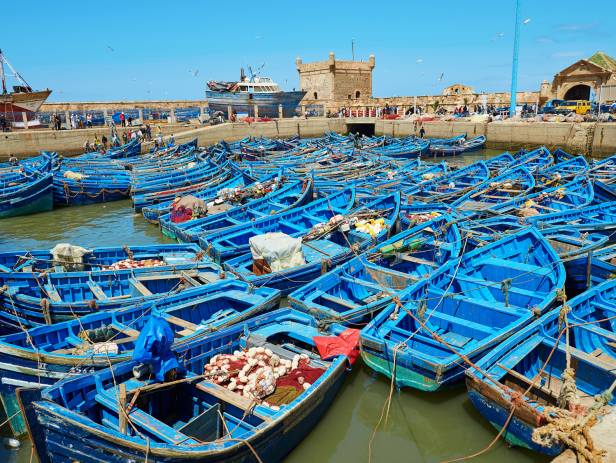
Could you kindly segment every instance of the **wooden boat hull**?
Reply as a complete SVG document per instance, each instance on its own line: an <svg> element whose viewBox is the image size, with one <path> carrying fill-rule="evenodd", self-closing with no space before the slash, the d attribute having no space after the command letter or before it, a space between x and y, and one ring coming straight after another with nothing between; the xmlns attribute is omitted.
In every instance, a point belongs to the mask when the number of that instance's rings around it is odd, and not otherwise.
<svg viewBox="0 0 616 463"><path fill-rule="evenodd" d="M260 215L281 213L308 204L313 200L314 190L314 182L311 178L307 183L302 184L301 180L291 181L280 189L245 204L236 206L224 212L207 216L203 218L178 224L172 223L167 217L160 222L162 233L171 238L183 242L198 242L200 234L213 233L234 226L243 221L247 223ZM277 201L283 196L287 198L295 193L297 193L296 201L284 202ZM280 209L276 209L277 205Z"/></svg>
<svg viewBox="0 0 616 463"><path fill-rule="evenodd" d="M532 440L532 434L537 425L542 423L541 415L531 408L523 405L511 418L502 436L511 446L523 447L533 451L555 457L562 453L566 448L562 445L554 445L547 447L534 444ZM466 383L469 399L482 416L494 427L499 431L509 417L511 404L506 401L496 393L476 379L467 376Z"/></svg>
<svg viewBox="0 0 616 463"><path fill-rule="evenodd" d="M566 408L574 408L573 419L582 419L592 407L597 407L597 420L601 420L605 412L613 414L614 400L610 388L616 378L615 372L616 358L611 344L616 336L612 319L616 304L616 282L611 279L566 302L569 335L565 335L566 329L560 318L563 314L562 307L549 312L507 340L466 372L466 383L471 401L476 408L498 431L509 421L503 436L510 444L523 447L552 456L558 455L566 446L556 435L544 445L533 440L533 432L548 423L547 415L556 416L561 399L567 400ZM575 398L563 396L565 381L564 372L569 368L574 372ZM606 401L602 408L602 402L595 399L601 395ZM591 420L588 427L595 425Z"/></svg>
<svg viewBox="0 0 616 463"><path fill-rule="evenodd" d="M343 355L337 355L323 365L326 369L316 381L294 401L276 412L261 405L251 405L242 419L246 425L241 429L242 439L208 438L196 444L178 442L170 445L169 440L149 440L137 435L130 436L118 432L117 423L76 411L71 400L64 401L66 388L90 387L90 382L101 380L106 383L111 374L108 369L95 373L96 377L86 379L76 378L52 387L42 392L29 389L19 389L18 394L28 425L28 430L41 463L61 462L77 460L84 463L105 461L117 463L129 461L169 462L277 462L282 460L316 425L331 404L349 371L347 358ZM201 340L187 344L179 353L187 352L189 361L201 364L215 352L225 352L234 350L236 337L248 329L250 333L261 332L264 340L277 337L291 331L293 336L307 336L310 340L299 341L313 344L312 337L319 332L314 319L290 310L282 309L278 311L248 320L244 326L230 327ZM208 403L220 404L226 416L231 416L234 398L206 392L211 388L199 389L209 395ZM113 367L115 378L129 378L135 362L124 362ZM101 408L96 398L107 391L113 392L100 382L87 406L94 413ZM140 419L138 425L141 429L156 427L156 423ZM331 335L340 333L345 329L339 325L332 325L327 330ZM170 424L160 423L163 427L157 432L176 432ZM267 324L275 318L277 326ZM305 330L294 328L299 325L306 326ZM311 320L307 326L303 320Z"/></svg>
<svg viewBox="0 0 616 463"><path fill-rule="evenodd" d="M35 213L49 211L53 209L53 190L51 173L47 177L37 181L34 189L27 189L30 191L25 191L14 197L5 199L0 200L0 219L33 214Z"/></svg>
<svg viewBox="0 0 616 463"><path fill-rule="evenodd" d="M208 453L203 455L175 452L159 452L152 450L148 453L146 449L133 449L108 438L93 428L88 427L76 421L61 418L61 411L52 404L39 402L31 404L26 403L25 408L32 407L33 411L27 411L29 427L40 463L54 463L68 461L75 459L83 463L95 462L122 463L129 461L159 463L184 463L188 461L196 463L236 463L257 462L254 453L245 445L235 446L232 450ZM319 422L334 400L347 374L342 363L333 376L327 379L326 389L314 397L306 407L291 413L275 426L255 438L247 440L263 462L279 462L294 449Z"/></svg>
<svg viewBox="0 0 616 463"><path fill-rule="evenodd" d="M382 310L361 332L362 356L370 367L374 365L376 371L392 377L398 386L407 386L426 391L433 391L462 380L467 364L460 360L461 356L475 362L519 330L532 322L534 317L548 310L565 281L564 268L558 257L545 238L535 228L527 228L500 240L462 255L458 262L453 261L437 270L429 279L418 283L399 293L399 301Z"/></svg>
<svg viewBox="0 0 616 463"><path fill-rule="evenodd" d="M170 314L176 337L175 344L185 343L275 308L281 299L279 293L268 288L253 289L238 280L225 280L170 296L159 302L148 303L125 308L115 313L105 312L85 316L78 321L71 321L49 326L38 327L28 331L33 347L22 343L24 335L20 332L12 336L0 337L0 398L10 419L9 424L15 436L19 436L27 432L21 414L14 416L19 410L16 403L15 391L17 387L31 387L40 389L54 384L58 381L84 374L88 374L117 363L130 359L136 337L147 321L147 315L154 309L164 317ZM71 340L65 344L74 347L75 334L87 330L94 330L104 326L113 327L122 350L118 354L94 355L87 353L68 353L58 349L52 350L48 344L64 339ZM221 316L220 311L226 309L226 315Z"/></svg>

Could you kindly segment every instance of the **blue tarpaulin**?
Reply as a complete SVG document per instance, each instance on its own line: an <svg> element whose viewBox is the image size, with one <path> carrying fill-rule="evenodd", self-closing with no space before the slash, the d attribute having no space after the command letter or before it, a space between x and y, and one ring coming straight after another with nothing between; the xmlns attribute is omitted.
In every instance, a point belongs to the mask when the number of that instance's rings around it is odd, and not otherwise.
<svg viewBox="0 0 616 463"><path fill-rule="evenodd" d="M174 334L168 322L157 315L151 315L148 321L142 330L137 340L133 353L133 360L142 363L149 364L154 375L158 381L164 381L165 374L172 369L176 369L178 374L182 374L186 371L179 363L171 349L174 339Z"/></svg>

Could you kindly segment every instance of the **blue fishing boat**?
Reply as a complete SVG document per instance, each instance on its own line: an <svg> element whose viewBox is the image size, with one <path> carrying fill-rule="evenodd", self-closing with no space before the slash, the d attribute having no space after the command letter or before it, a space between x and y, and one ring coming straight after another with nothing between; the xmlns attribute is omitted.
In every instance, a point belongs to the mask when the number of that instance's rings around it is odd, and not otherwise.
<svg viewBox="0 0 616 463"><path fill-rule="evenodd" d="M173 343L177 345L234 324L277 306L280 298L279 291L267 288L252 288L245 283L234 280L222 280L211 284L189 289L156 301L149 301L115 311L94 313L75 320L35 328L0 337L0 374L3 379L0 385L0 399L11 418L9 422L14 434L18 436L26 432L21 414L13 416L17 410L15 394L15 387L33 387L41 389L58 381L97 370L122 361L130 360L135 345L151 314L158 316L167 322L173 331Z"/></svg>
<svg viewBox="0 0 616 463"><path fill-rule="evenodd" d="M607 202L611 202L616 201L616 189L614 185L608 185L598 180L593 180L593 185L595 193L594 204L601 204Z"/></svg>
<svg viewBox="0 0 616 463"><path fill-rule="evenodd" d="M566 286L569 294L577 295L606 281L616 278L616 245L612 244L601 249L589 251L586 255L581 255L575 258L570 259L565 262L565 266L567 274Z"/></svg>
<svg viewBox="0 0 616 463"><path fill-rule="evenodd" d="M592 232L603 233L611 236L616 228L616 202L609 202L598 205L593 205L566 210L545 214L541 214L529 217L524 220L529 223L536 226L541 229L555 227L563 227L574 228L582 232Z"/></svg>
<svg viewBox="0 0 616 463"><path fill-rule="evenodd" d="M464 254L433 274L429 279L412 286L399 294L399 299L384 309L361 332L362 357L367 366L386 376L391 377L398 387L410 387L427 391L434 391L462 379L469 362L475 362L504 340L550 308L565 283L565 271L562 263L545 238L536 229L529 227L514 234L508 235L498 241Z"/></svg>
<svg viewBox="0 0 616 463"><path fill-rule="evenodd" d="M132 270L108 270L96 272L52 272L40 274L26 273L0 274L0 286L6 286L0 294L0 325L9 330L22 330L22 320L27 320L31 325L48 324L73 319L94 312L116 309L144 301L163 298L186 289L211 283L225 276L219 266L206 259L193 264L190 269L181 268L164 271L138 272Z"/></svg>
<svg viewBox="0 0 616 463"><path fill-rule="evenodd" d="M492 208L506 202L518 197L526 197L535 188L535 179L524 167L519 167L509 170L509 169L497 176L491 178L476 186L470 191L452 202L451 206L460 210L476 212Z"/></svg>
<svg viewBox="0 0 616 463"><path fill-rule="evenodd" d="M423 202L449 202L466 193L485 181L490 178L490 171L486 164L482 161L478 161L462 168L450 172L446 174L420 183L412 187L403 190L403 194L406 195L406 202L410 203L416 200Z"/></svg>
<svg viewBox="0 0 616 463"><path fill-rule="evenodd" d="M224 211L208 215L204 217L179 223L170 221L170 217L164 216L160 223L163 234L184 242L198 242L199 236L218 232L229 227L250 223L254 220L287 211L311 203L314 193L313 186L315 182L311 179L300 180L290 181L260 198L249 201L243 204L239 204Z"/></svg>
<svg viewBox="0 0 616 463"><path fill-rule="evenodd" d="M291 306L318 318L343 324L360 324L370 320L374 314L390 303L394 295L427 277L441 266L458 257L462 249L462 241L458 227L452 217L442 214L395 235L369 251L339 266L290 294L288 300Z"/></svg>
<svg viewBox="0 0 616 463"><path fill-rule="evenodd" d="M167 381L134 377L144 367L136 360L121 363L89 375L67 380L42 391L21 389L18 393L27 419L29 432L41 462L89 458L114 463L147 459L151 462L245 462L249 461L280 462L313 429L330 406L349 371L349 354L338 351L322 359L316 351L320 339L337 339L349 330L334 323L323 330L312 317L289 309L283 309L247 320L241 327L237 325L173 348L180 361L148 363L160 365L159 372L175 371L179 380ZM278 378L271 394L261 391L242 393L227 380L217 379L214 373L224 361L245 365L243 358L264 354L270 363L279 362ZM227 378L235 378L237 372L228 370ZM298 387L298 374L307 379ZM127 402L117 401L125 392Z"/></svg>
<svg viewBox="0 0 616 463"><path fill-rule="evenodd" d="M414 202L410 204L402 204L400 209L399 222L399 229L404 230L409 229L445 214L451 217L455 220L457 218L456 211L449 205L442 203L426 203Z"/></svg>
<svg viewBox="0 0 616 463"><path fill-rule="evenodd" d="M282 219L273 223L266 229L262 229L259 235L255 236L251 230L245 231L244 238L250 241L251 251L225 261L224 268L235 276L256 286L266 286L278 289L285 295L302 285L311 281L335 266L366 250L389 237L398 217L400 204L400 194L396 193L378 199L358 207L347 214L334 216L328 221L317 223L309 228L304 221L303 228L295 227L291 233L291 224ZM293 259L283 260L277 252L279 237L277 232L282 232L286 238L290 236L296 239L292 245L297 248ZM255 250L256 246L252 239L264 238L257 256Z"/></svg>
<svg viewBox="0 0 616 463"><path fill-rule="evenodd" d="M548 149L544 147L540 147L529 152L522 150L515 154L514 153L515 162L506 167L509 168L513 168L523 166L531 172L546 168L554 163L554 158Z"/></svg>
<svg viewBox="0 0 616 463"><path fill-rule="evenodd" d="M82 205L121 200L128 198L131 190L131 183L128 171L118 168L112 170L109 165L90 167L88 163L79 166L75 161L68 162L64 160L61 167L53 173L53 198L54 204L59 206Z"/></svg>
<svg viewBox="0 0 616 463"><path fill-rule="evenodd" d="M111 247L99 247L91 249L77 248L69 245L63 246L55 254L50 250L21 250L0 252L0 273L22 272L85 271L93 272L107 270L111 268L131 267L135 273L142 271L150 272L155 271L165 271L174 269L190 269L204 259L203 249L194 244L161 244L150 245Z"/></svg>
<svg viewBox="0 0 616 463"><path fill-rule="evenodd" d="M207 182L199 184L201 188L194 190L191 185L191 191L187 193L183 192L174 192L177 196L173 199L164 199L159 202L141 208L141 213L148 222L159 225L161 216L168 216L175 203L183 197L191 196L191 199L196 199L202 201L204 205L208 202L216 198L219 191L226 189L232 189L246 186L245 176L241 174L234 175L233 172L229 171ZM164 197L170 197L170 191L162 191Z"/></svg>
<svg viewBox="0 0 616 463"><path fill-rule="evenodd" d="M589 175L592 179L601 181L606 184L610 184L613 183L616 176L616 154L602 160L593 162L589 171Z"/></svg>
<svg viewBox="0 0 616 463"><path fill-rule="evenodd" d="M480 136L467 140L463 138L457 140L457 142L450 144L430 143L429 150L431 155L435 156L453 156L465 153L479 150L486 144L486 137L480 134Z"/></svg>
<svg viewBox="0 0 616 463"><path fill-rule="evenodd" d="M317 200L304 206L253 221L224 229L216 232L206 234L199 236L199 243L209 256L217 262L221 262L246 253L250 251L249 239L254 236L274 230L286 233L291 236L300 236L315 225L326 222L336 215L345 215L355 206L355 189L344 189L325 198Z"/></svg>
<svg viewBox="0 0 616 463"><path fill-rule="evenodd" d="M616 356L613 345L616 338L613 319L616 308L616 280L610 280L568 301L565 305L545 315L501 344L477 363L476 368L467 369L466 384L471 402L492 425L500 429L507 423L502 436L510 445L521 446L555 457L569 446L561 439L568 436L575 442L575 432L587 432L597 421L601 421L604 410L611 408L616 402L611 393L616 377ZM577 428L561 427L567 422L581 423ZM596 418L582 424L591 412ZM556 433L556 429L563 429L562 433Z"/></svg>
<svg viewBox="0 0 616 463"><path fill-rule="evenodd" d="M150 176L144 179L133 179L132 182L131 192L136 210L140 211L139 203L140 197L153 193L159 193L164 191L176 194L173 190L183 187L186 187L208 181L218 177L229 168L228 161L223 161L219 163L208 160L190 163L179 169L166 169L163 173ZM163 199L173 199L174 196L170 196ZM158 196L159 201L164 200ZM141 204L142 207L148 204Z"/></svg>
<svg viewBox="0 0 616 463"><path fill-rule="evenodd" d="M464 133L459 135L448 138L429 138L431 145L446 145L444 146L459 145L467 140L467 135L468 134Z"/></svg>
<svg viewBox="0 0 616 463"><path fill-rule="evenodd" d="M23 172L15 175L9 174L4 174L0 175L0 219L5 218L32 214L34 213L48 211L53 208L53 175L50 173L41 173L37 172L30 174Z"/></svg>
<svg viewBox="0 0 616 463"><path fill-rule="evenodd" d="M190 179L178 180L178 184L165 186L154 181L151 185L152 190L145 192L132 194L132 200L134 209L139 212L146 208L156 211L155 207L160 204L164 207L169 204L178 197L194 194L220 185L229 182L250 183L254 181L253 177L243 172L233 164L228 162L223 162L219 167L213 166L206 171L200 173L201 177L194 179Z"/></svg>
<svg viewBox="0 0 616 463"><path fill-rule="evenodd" d="M111 148L104 153L103 156L113 159L128 158L132 158L141 154L141 143L134 139L123 145L116 147Z"/></svg>
<svg viewBox="0 0 616 463"><path fill-rule="evenodd" d="M557 163L559 163L570 160L578 156L566 152L560 148L558 148L554 151L553 155L556 162Z"/></svg>
<svg viewBox="0 0 616 463"><path fill-rule="evenodd" d="M543 169L539 169L536 173L538 183L545 186L552 186L564 183L580 175L587 175L589 168L588 162L586 160L583 156L576 156L561 162L556 163Z"/></svg>
<svg viewBox="0 0 616 463"><path fill-rule="evenodd" d="M509 167L515 163L515 158L509 152L505 152L501 154L493 157L484 161L494 176L496 174L502 170Z"/></svg>
<svg viewBox="0 0 616 463"><path fill-rule="evenodd" d="M569 210L586 206L590 204L594 198L594 192L592 183L587 177L579 176L567 183L548 188L542 189L531 194L516 197L510 200L496 204L490 209L499 213L520 213L524 209L527 215L536 215L542 213L549 213Z"/></svg>
<svg viewBox="0 0 616 463"><path fill-rule="evenodd" d="M396 159L415 158L427 153L431 145L430 141L418 139L410 138L409 139L395 140L381 146L372 148L368 151L380 155L387 156Z"/></svg>

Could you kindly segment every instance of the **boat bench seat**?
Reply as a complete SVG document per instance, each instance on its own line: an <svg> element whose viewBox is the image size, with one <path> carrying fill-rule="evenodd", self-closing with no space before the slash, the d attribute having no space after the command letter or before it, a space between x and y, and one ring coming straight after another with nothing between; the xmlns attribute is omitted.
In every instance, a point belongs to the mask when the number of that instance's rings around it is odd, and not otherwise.
<svg viewBox="0 0 616 463"><path fill-rule="evenodd" d="M479 265L491 265L513 269L522 273L526 273L541 276L547 276L553 273L553 268L545 268L530 264L527 264L511 260L492 257L486 257L488 258L481 259L476 263Z"/></svg>
<svg viewBox="0 0 616 463"><path fill-rule="evenodd" d="M476 288L479 287L487 289L496 289L502 293L500 282L497 282L480 279L458 273L456 277L460 283L463 289L472 292L478 292ZM531 298L540 298L546 294L539 291L526 290L512 285L508 290L509 294L514 294ZM472 288L469 284L473 284Z"/></svg>
<svg viewBox="0 0 616 463"><path fill-rule="evenodd" d="M352 302L324 292L320 293L316 296L324 300L332 303L346 308L350 310L354 310L360 308L359 305Z"/></svg>
<svg viewBox="0 0 616 463"><path fill-rule="evenodd" d="M376 283L371 282L345 275L340 276L340 280L353 284L360 285L370 290L375 291L378 293L381 292L389 290L386 286L382 286Z"/></svg>
<svg viewBox="0 0 616 463"><path fill-rule="evenodd" d="M430 320L435 319L440 320L457 326L461 326L482 333L486 335L490 335L494 333L494 329L488 326L484 325L462 318L451 315L436 310L434 311L430 311Z"/></svg>
<svg viewBox="0 0 616 463"><path fill-rule="evenodd" d="M159 439L168 443L177 445L182 444L197 444L197 442L184 434L177 431L172 427L157 419L137 407L133 407L128 414L130 421L135 425L145 430ZM118 401L115 388L110 389L98 392L95 396L96 402L108 409L113 411L119 414Z"/></svg>
<svg viewBox="0 0 616 463"><path fill-rule="evenodd" d="M259 411L260 406L250 399L216 384L208 381L202 381L195 384L195 388L220 400L224 403L227 403L244 411L252 410L251 414L266 422L270 422L271 418L266 414Z"/></svg>

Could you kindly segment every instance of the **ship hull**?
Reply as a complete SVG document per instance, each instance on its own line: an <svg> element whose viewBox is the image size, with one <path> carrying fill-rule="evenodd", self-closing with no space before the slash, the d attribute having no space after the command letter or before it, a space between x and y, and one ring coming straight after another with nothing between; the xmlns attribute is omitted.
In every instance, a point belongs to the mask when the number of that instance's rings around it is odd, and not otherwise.
<svg viewBox="0 0 616 463"><path fill-rule="evenodd" d="M25 113L29 115L38 111L45 102L51 93L51 90L41 90L40 92L18 93L10 93L6 95L0 95L0 115L10 115L11 113L16 117L6 117L10 120L22 120L21 113Z"/></svg>
<svg viewBox="0 0 616 463"><path fill-rule="evenodd" d="M247 114L250 116L255 116L254 106L258 105L258 116L275 118L279 117L279 105L282 105L283 117L292 117L296 114L296 110L300 101L306 93L302 91L267 93L242 93L220 92L206 90L206 98L210 108L215 111L222 111L226 116L229 105L236 114Z"/></svg>

